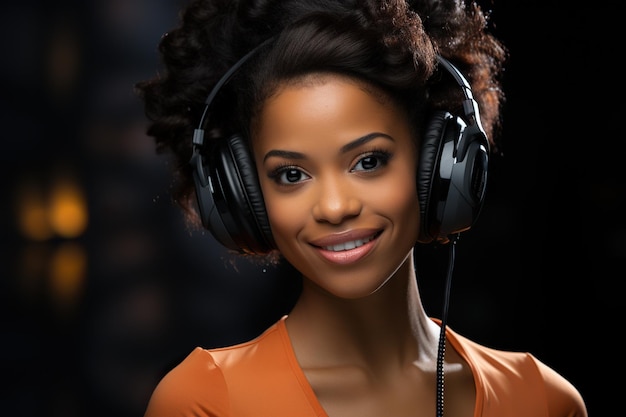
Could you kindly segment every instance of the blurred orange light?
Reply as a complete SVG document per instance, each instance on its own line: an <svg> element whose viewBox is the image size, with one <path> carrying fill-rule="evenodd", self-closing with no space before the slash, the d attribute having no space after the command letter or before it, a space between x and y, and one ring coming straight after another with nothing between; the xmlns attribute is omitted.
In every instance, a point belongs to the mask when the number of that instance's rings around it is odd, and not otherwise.
<svg viewBox="0 0 626 417"><path fill-rule="evenodd" d="M87 206L84 195L78 186L70 180L66 179L59 179L52 190L49 212L49 219L52 229L60 236L66 238L73 238L79 236L85 231L87 224Z"/></svg>
<svg viewBox="0 0 626 417"><path fill-rule="evenodd" d="M34 241L43 241L52 237L53 233L49 223L46 202L41 190L33 184L25 183L20 188L20 192L16 201L17 223L18 228L23 236Z"/></svg>
<svg viewBox="0 0 626 417"><path fill-rule="evenodd" d="M64 307L68 307L74 305L80 298L86 277L87 261L87 257L85 249L81 246L75 243L65 243L59 247L52 257L50 265L51 293L57 304Z"/></svg>

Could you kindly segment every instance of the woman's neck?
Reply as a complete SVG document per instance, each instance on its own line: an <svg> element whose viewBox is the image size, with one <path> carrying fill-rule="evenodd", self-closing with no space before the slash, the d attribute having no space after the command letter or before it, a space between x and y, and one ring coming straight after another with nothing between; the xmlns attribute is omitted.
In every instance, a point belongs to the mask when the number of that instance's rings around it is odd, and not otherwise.
<svg viewBox="0 0 626 417"><path fill-rule="evenodd" d="M388 371L394 364L400 367L422 363L429 367L435 362L439 327L429 319L422 305L417 285L412 252L403 264L386 283L372 295L358 299L344 299L333 296L305 278L301 295L286 321L288 331L297 357L302 367L360 366Z"/></svg>

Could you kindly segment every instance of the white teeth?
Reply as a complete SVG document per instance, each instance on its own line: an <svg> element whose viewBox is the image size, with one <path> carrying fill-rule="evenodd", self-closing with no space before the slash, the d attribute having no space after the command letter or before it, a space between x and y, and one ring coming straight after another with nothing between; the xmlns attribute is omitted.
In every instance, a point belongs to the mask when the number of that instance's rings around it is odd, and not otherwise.
<svg viewBox="0 0 626 417"><path fill-rule="evenodd" d="M334 251L343 251L353 249L362 245L372 240L373 236L364 239L360 239L330 246L323 247L325 250Z"/></svg>

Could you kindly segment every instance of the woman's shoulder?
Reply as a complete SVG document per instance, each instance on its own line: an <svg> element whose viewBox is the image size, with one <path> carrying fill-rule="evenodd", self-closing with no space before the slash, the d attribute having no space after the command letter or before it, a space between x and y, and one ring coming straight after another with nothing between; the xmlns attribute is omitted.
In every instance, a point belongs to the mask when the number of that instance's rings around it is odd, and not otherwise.
<svg viewBox="0 0 626 417"><path fill-rule="evenodd" d="M152 394L145 417L197 415L197 410L203 410L206 416L224 416L239 415L234 409L245 407L267 407L269 415L283 416L282 410L286 409L297 414L311 407L311 391L293 353L282 318L252 340L229 346L209 349L197 347L183 360L163 377ZM291 401L285 401L285 397L275 395L278 393L287 393Z"/></svg>
<svg viewBox="0 0 626 417"><path fill-rule="evenodd" d="M580 393L570 381L529 352L504 350L489 347L471 340L448 329L448 340L454 348L467 362L471 368L476 385L478 401L483 400L483 407L490 408L508 405L520 411L525 409L533 415L587 417L585 404Z"/></svg>
<svg viewBox="0 0 626 417"><path fill-rule="evenodd" d="M245 378L249 378L251 372L261 367L276 366L278 362L285 361L289 354L289 346L285 346L285 341L282 334L284 330L284 317L266 329L259 335L248 341L226 346L209 348L195 347L179 364L169 371L164 380L183 381L187 382L192 381L195 386L199 382L216 382L224 379L226 375L230 381L241 373L245 374Z"/></svg>
<svg viewBox="0 0 626 417"><path fill-rule="evenodd" d="M195 415L194 410L200 409L205 410L205 416L228 416L228 404L225 400L228 389L224 378L208 350L198 347L188 354L182 361L168 372L158 383L151 396L144 417L173 416L188 416Z"/></svg>

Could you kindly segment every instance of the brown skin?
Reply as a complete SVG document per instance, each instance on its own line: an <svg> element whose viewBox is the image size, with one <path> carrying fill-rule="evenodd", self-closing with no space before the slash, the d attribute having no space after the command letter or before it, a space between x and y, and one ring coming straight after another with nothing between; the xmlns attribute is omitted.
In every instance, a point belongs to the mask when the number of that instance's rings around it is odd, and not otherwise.
<svg viewBox="0 0 626 417"><path fill-rule="evenodd" d="M303 291L286 322L296 355L320 402L330 417L431 416L435 414L436 363L439 328L427 315L420 300L413 261L413 248L419 232L419 209L415 180L417 149L405 113L376 90L360 82L332 74L316 74L282 86L265 104L254 126L253 150L272 231L281 254L303 274ZM469 367L449 345L446 351L446 417L472 416L475 405L475 386ZM345 255L319 248L351 240L371 240Z"/></svg>

